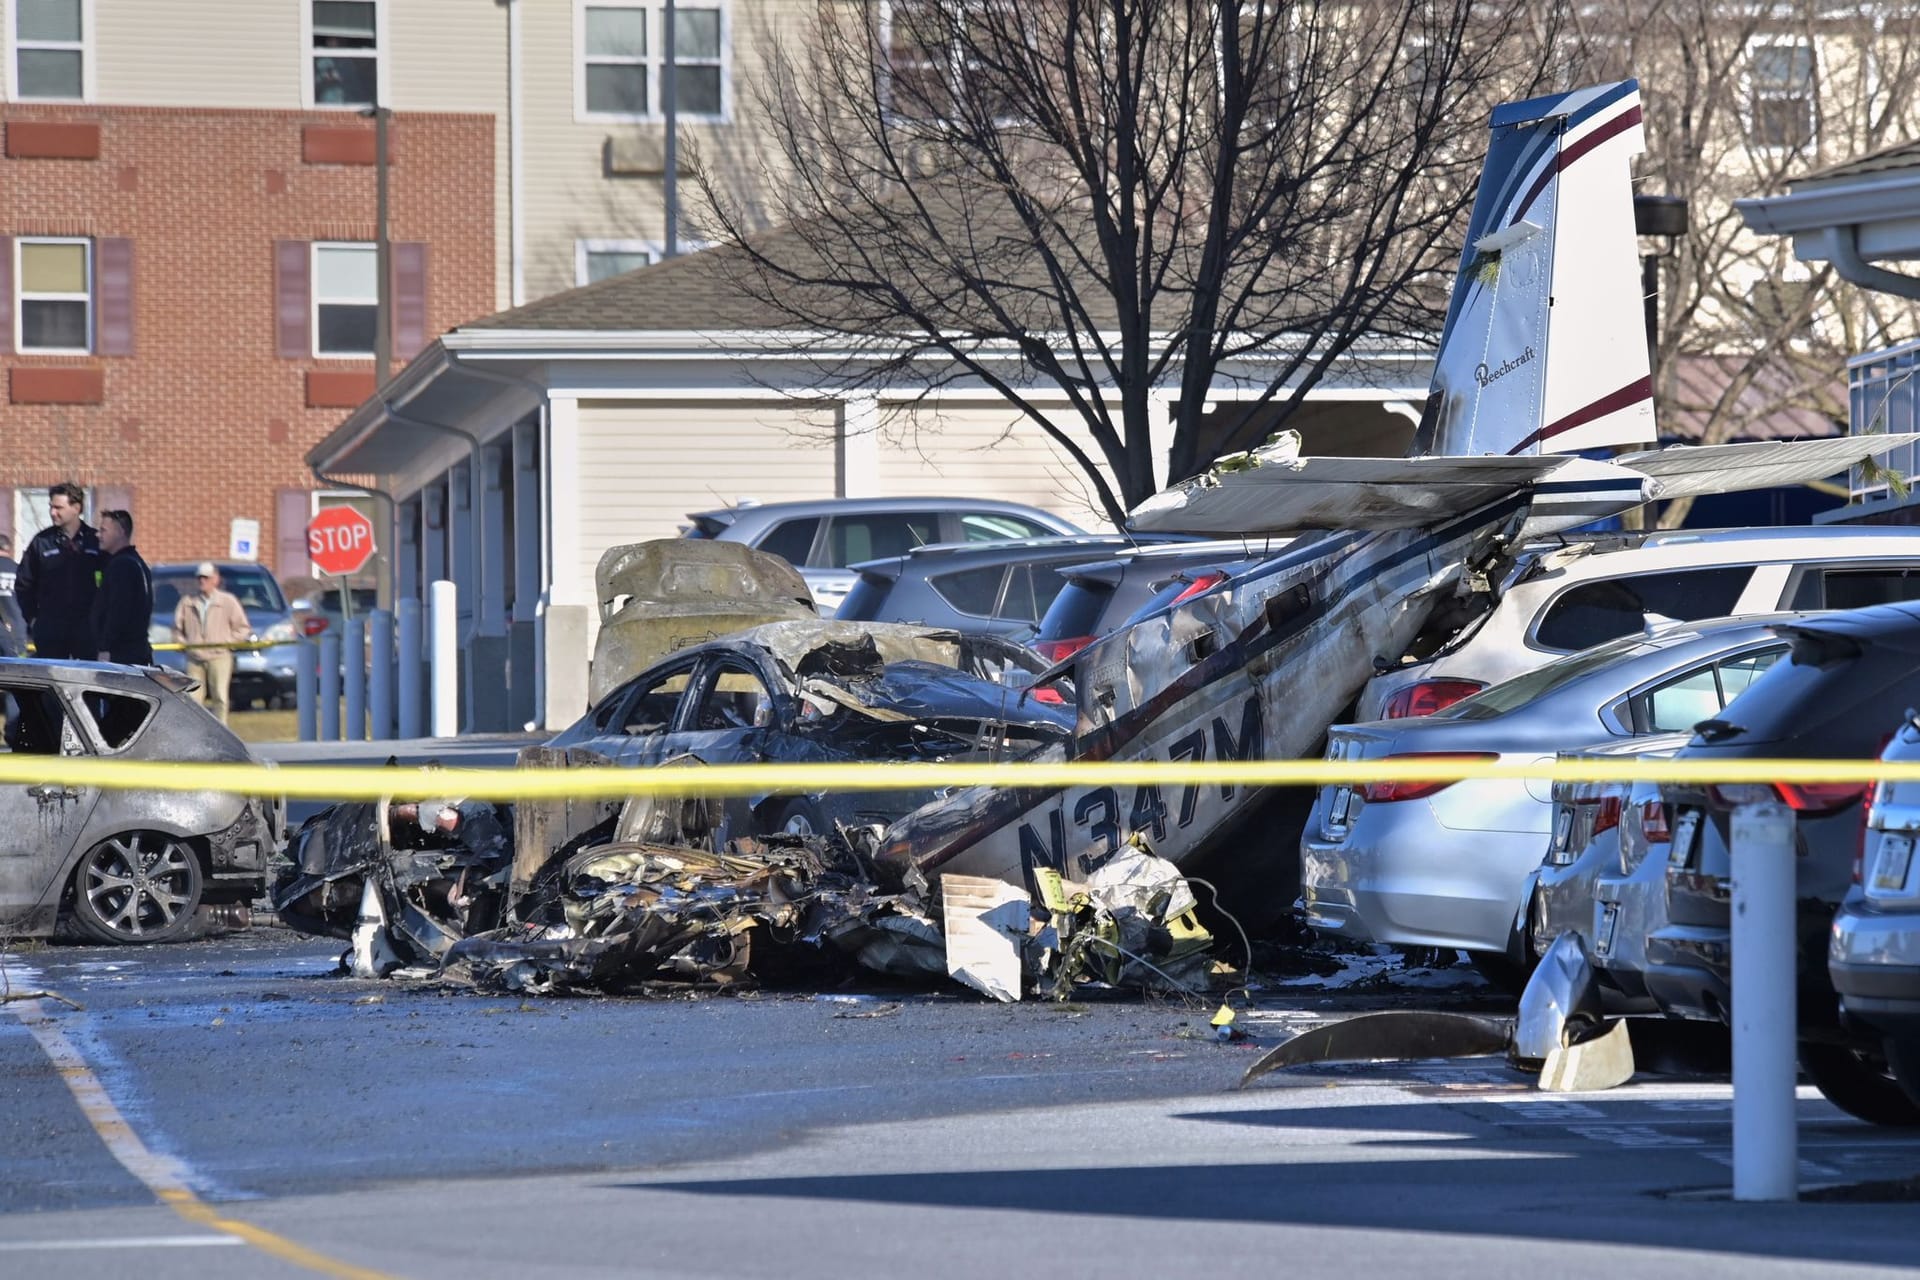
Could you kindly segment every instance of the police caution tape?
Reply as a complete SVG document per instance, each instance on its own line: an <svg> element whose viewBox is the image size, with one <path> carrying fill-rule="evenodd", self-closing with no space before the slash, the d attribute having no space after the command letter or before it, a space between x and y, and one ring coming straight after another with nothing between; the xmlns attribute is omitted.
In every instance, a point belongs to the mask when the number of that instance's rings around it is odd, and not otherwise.
<svg viewBox="0 0 1920 1280"><path fill-rule="evenodd" d="M1920 762L1896 763L1873 760L1627 760L1579 759L1512 762L1435 755L1355 761L1087 762L713 765L690 768L472 768L174 763L0 754L0 783L180 792L210 791L316 800L372 800L390 796L461 797L499 801L550 799L609 799L643 795L759 796L991 787L1050 789L1095 786L1153 786L1171 788L1352 785L1399 781L1453 782L1478 779L1717 784L1920 782Z"/></svg>

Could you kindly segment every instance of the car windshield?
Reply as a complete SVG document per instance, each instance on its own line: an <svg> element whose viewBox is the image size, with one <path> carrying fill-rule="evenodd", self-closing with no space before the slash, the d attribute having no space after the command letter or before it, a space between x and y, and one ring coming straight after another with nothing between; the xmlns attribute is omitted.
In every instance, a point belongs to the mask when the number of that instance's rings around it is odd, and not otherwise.
<svg viewBox="0 0 1920 1280"><path fill-rule="evenodd" d="M287 612L288 607L273 577L263 569L236 566L221 569L221 587L235 595L245 609L274 613ZM194 577L190 573L155 577L153 581L153 607L156 614L172 614L183 595L193 594L196 589Z"/></svg>
<svg viewBox="0 0 1920 1280"><path fill-rule="evenodd" d="M1566 685L1644 648L1648 642L1644 636L1633 636L1594 647L1555 661L1509 680L1492 686L1434 713L1433 718L1470 721L1491 719L1519 709Z"/></svg>

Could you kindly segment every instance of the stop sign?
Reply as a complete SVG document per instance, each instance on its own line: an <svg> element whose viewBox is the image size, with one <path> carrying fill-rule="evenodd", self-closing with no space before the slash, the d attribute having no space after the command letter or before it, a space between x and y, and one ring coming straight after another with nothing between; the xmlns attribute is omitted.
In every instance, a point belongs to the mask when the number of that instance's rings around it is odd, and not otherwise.
<svg viewBox="0 0 1920 1280"><path fill-rule="evenodd" d="M333 506L321 510L308 525L307 536L310 558L318 570L332 576L345 576L358 572L374 552L374 528L370 520L358 510L349 506Z"/></svg>

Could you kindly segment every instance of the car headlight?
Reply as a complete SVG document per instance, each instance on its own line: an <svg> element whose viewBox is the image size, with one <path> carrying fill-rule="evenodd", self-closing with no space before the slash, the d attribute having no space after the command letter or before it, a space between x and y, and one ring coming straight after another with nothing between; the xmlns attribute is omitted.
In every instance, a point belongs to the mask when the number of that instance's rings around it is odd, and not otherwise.
<svg viewBox="0 0 1920 1280"><path fill-rule="evenodd" d="M261 638L266 642L275 644L288 643L294 643L298 637L290 619L272 624L265 632Z"/></svg>

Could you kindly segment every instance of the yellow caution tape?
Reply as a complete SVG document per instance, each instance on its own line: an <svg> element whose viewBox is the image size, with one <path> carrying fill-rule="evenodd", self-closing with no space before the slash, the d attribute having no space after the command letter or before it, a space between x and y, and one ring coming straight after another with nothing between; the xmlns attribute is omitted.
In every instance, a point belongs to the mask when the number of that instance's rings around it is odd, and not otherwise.
<svg viewBox="0 0 1920 1280"><path fill-rule="evenodd" d="M189 648L198 649L225 649L237 651L254 651L296 644L298 640L281 640L273 641L256 640L252 641L210 642L203 641L187 642L165 642L155 643L150 646L154 652L181 651Z"/></svg>
<svg viewBox="0 0 1920 1280"><path fill-rule="evenodd" d="M387 796L464 797L489 800L610 799L641 795L755 796L987 787L1050 790L1098 785L1196 787L1361 785L1368 782L1527 779L1558 781L1642 781L1703 784L1920 782L1920 762L1884 763L1877 760L1685 760L1585 759L1508 762L1436 757L1342 761L958 763L747 764L678 768L467 768L179 763L0 754L0 784L38 784L181 792L212 791L306 799L371 800Z"/></svg>

